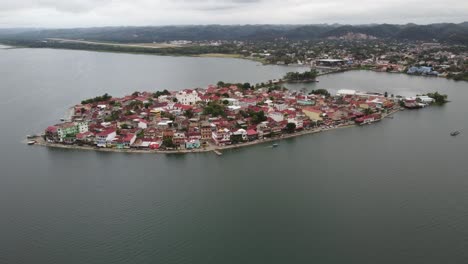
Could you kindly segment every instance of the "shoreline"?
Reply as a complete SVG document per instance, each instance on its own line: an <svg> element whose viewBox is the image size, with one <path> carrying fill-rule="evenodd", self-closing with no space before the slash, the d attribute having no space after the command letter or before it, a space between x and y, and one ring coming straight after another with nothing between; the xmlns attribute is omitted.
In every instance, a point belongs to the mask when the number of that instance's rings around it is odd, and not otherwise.
<svg viewBox="0 0 468 264"><path fill-rule="evenodd" d="M161 150L139 149L126 149L104 148L100 148L93 146L88 146L68 145L56 143L45 142L41 136L37 136L28 140L34 140L37 142L33 146L37 146L54 148L82 150L104 152L127 153L154 154L179 154L200 153L204 153L235 149L253 146L297 137L307 135L320 133L334 130L355 127L359 126L356 124L346 124L330 128L324 128L305 130L289 134L284 134L278 137L269 138L237 144L222 146L211 145L211 143L208 148L204 148L189 150L186 149L182 150ZM396 110L382 117L382 119L399 111L400 110Z"/></svg>
<svg viewBox="0 0 468 264"><path fill-rule="evenodd" d="M127 153L156 154L178 154L201 153L205 153L226 150L234 149L253 146L276 141L293 138L305 135L314 134L328 131L343 128L354 127L358 125L353 124L349 125L338 126L333 128L321 129L315 129L305 130L298 132L290 134L285 134L281 136L237 144L222 146L211 145L207 148L202 148L190 150L185 149L183 150L161 150L139 149L131 149L101 148L93 146L88 146L68 145L57 143L50 143L45 141L41 136L37 136L29 139L37 142L33 146L37 146L54 148L69 149L83 150L104 152Z"/></svg>
<svg viewBox="0 0 468 264"><path fill-rule="evenodd" d="M9 47L1 49L20 49L24 48L37 49L47 49L70 50L111 53L122 54L144 55L148 55L174 57L208 58L238 59L259 63L263 66L305 67L313 67L309 65L302 65L292 64L280 65L273 63L268 63L263 60L264 59L244 56L240 54L216 53L185 54L179 53L159 53L140 51L109 50L99 49L70 48L64 47L38 47L15 45L8 44L0 42L0 45L7 46ZM328 72L318 74L317 77L326 75L346 72L351 71L360 71L358 70L377 72L377 73L381 72L371 68L351 68L349 69L343 69L335 70ZM403 74L411 76L444 78L448 80L459 81L463 81L468 82L468 80L463 79L459 80L445 76L430 76L416 75L408 74L404 72L383 72L384 73ZM161 48L141 47L143 49L154 50L163 49L165 48ZM307 83L305 82L298 82L301 83Z"/></svg>
<svg viewBox="0 0 468 264"><path fill-rule="evenodd" d="M219 155L223 155L218 151L235 149L253 146L297 137L307 135L320 133L340 129L355 127L360 126L354 122L353 124L344 124L329 128L318 128L301 131L289 134L282 134L281 136L269 138L242 143L222 146L218 146L210 144L205 148L193 149L189 150L185 149L181 150L162 150L140 149L136 149L128 148L124 149L110 148L100 148L96 146L90 146L68 145L57 143L46 142L41 136L36 136L29 138L22 142L26 142L32 140L36 142L32 146L38 146L52 148L93 151L104 152L146 154L178 154L201 153L213 152ZM400 108L396 108L387 113L382 115L381 119L370 124L382 121L400 111Z"/></svg>

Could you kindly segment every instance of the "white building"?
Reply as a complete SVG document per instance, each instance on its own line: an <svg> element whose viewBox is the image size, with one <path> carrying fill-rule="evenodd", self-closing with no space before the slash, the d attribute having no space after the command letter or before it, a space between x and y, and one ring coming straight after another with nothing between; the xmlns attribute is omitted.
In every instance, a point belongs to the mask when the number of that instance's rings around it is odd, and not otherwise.
<svg viewBox="0 0 468 264"><path fill-rule="evenodd" d="M84 133L89 131L88 123L86 122L78 122L77 124L79 132L80 133Z"/></svg>
<svg viewBox="0 0 468 264"><path fill-rule="evenodd" d="M422 102L420 103L430 104L434 102L434 99L430 97L425 95L420 95L422 96L417 96L417 98Z"/></svg>
<svg viewBox="0 0 468 264"><path fill-rule="evenodd" d="M212 133L212 138L216 145L223 145L230 144L230 140L231 132L226 128L222 129L214 130Z"/></svg>
<svg viewBox="0 0 468 264"><path fill-rule="evenodd" d="M116 136L116 130L112 129L108 129L96 135L96 145L99 147L105 147L113 141Z"/></svg>
<svg viewBox="0 0 468 264"><path fill-rule="evenodd" d="M238 129L238 130L232 133L232 135L239 136L241 137L243 141L247 141L248 139L247 131L244 129Z"/></svg>
<svg viewBox="0 0 468 264"><path fill-rule="evenodd" d="M198 95L197 91L193 90L182 90L184 91L180 91L176 94L176 98L179 103L186 105L192 105L199 101L201 101L201 99Z"/></svg>
<svg viewBox="0 0 468 264"><path fill-rule="evenodd" d="M288 118L288 123L294 123L296 125L296 129L300 129L303 128L303 120L298 118Z"/></svg>
<svg viewBox="0 0 468 264"><path fill-rule="evenodd" d="M288 105L283 103L279 104L274 104L274 106L278 111L282 111L287 109L288 107Z"/></svg>
<svg viewBox="0 0 468 264"><path fill-rule="evenodd" d="M268 117L272 118L275 122L280 122L284 120L284 115L282 113L278 112L273 112L268 114Z"/></svg>
<svg viewBox="0 0 468 264"><path fill-rule="evenodd" d="M336 94L339 96L350 95L354 95L356 94L356 90L342 89L340 90L338 90Z"/></svg>

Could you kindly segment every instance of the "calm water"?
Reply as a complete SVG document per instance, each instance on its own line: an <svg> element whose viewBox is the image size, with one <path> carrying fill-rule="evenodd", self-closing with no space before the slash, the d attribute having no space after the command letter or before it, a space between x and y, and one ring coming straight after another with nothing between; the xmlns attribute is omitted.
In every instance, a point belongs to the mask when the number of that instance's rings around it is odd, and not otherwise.
<svg viewBox="0 0 468 264"><path fill-rule="evenodd" d="M443 107L401 112L392 119L370 126L345 129L283 141L276 150L263 145L225 152L221 158L213 154L175 155L153 155L102 153L29 147L20 143L24 135L39 131L62 116L66 108L84 98L107 92L114 95L122 95L137 90L180 89L206 85L220 80L258 82L279 77L292 68L258 66L253 62L238 60L149 56L57 50L18 49L0 51L0 119L2 131L0 141L0 263L427 263L467 263L468 254L468 134L464 133L455 138L449 136L450 130L468 128L468 83L370 72L351 72L320 77L320 82L307 88L372 90L400 94L411 94L437 90L448 94L453 102Z"/></svg>

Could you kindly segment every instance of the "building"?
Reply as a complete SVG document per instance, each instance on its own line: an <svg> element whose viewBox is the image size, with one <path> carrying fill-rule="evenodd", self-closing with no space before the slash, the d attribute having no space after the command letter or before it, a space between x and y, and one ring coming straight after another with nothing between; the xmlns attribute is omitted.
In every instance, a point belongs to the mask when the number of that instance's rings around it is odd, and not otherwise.
<svg viewBox="0 0 468 264"><path fill-rule="evenodd" d="M200 148L201 144L199 140L195 139L191 139L193 140L189 140L185 142L185 148L188 149L196 149Z"/></svg>
<svg viewBox="0 0 468 264"><path fill-rule="evenodd" d="M101 132L96 135L96 145L99 147L107 147L107 145L110 145L116 136L116 130L111 128L112 129L108 129Z"/></svg>
<svg viewBox="0 0 468 264"><path fill-rule="evenodd" d="M283 113L279 112L271 112L273 113L269 113L268 116L269 117L275 121L276 122L280 122L284 120L284 116Z"/></svg>
<svg viewBox="0 0 468 264"><path fill-rule="evenodd" d="M258 135L257 131L253 129L249 129L248 131L247 129L247 136L249 141L253 141L258 139Z"/></svg>
<svg viewBox="0 0 468 264"><path fill-rule="evenodd" d="M178 102L184 105L194 105L196 102L201 101L202 101L197 92L198 91L186 89L188 90L184 90L177 92L176 96L175 96Z"/></svg>
<svg viewBox="0 0 468 264"><path fill-rule="evenodd" d="M227 145L231 143L231 132L226 128L222 129L217 129L213 131L212 132L212 138L215 143L216 144L221 146L223 145Z"/></svg>
<svg viewBox="0 0 468 264"><path fill-rule="evenodd" d="M78 122L77 124L79 133L85 133L89 131L88 123L86 122Z"/></svg>
<svg viewBox="0 0 468 264"><path fill-rule="evenodd" d="M200 125L201 139L205 141L208 140L210 140L212 137L212 128L209 122L203 121Z"/></svg>
<svg viewBox="0 0 468 264"><path fill-rule="evenodd" d="M181 146L184 145L187 138L185 134L186 133L176 132L178 133L174 133L172 140L173 144L177 146Z"/></svg>
<svg viewBox="0 0 468 264"><path fill-rule="evenodd" d="M241 128L231 133L231 141L234 142L243 142L248 140L248 135L246 130Z"/></svg>

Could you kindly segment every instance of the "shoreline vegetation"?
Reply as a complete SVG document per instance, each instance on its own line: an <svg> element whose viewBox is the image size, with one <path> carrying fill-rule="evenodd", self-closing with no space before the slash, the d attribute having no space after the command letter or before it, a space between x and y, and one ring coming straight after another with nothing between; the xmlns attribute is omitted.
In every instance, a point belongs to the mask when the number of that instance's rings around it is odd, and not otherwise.
<svg viewBox="0 0 468 264"><path fill-rule="evenodd" d="M63 39L56 39L54 38L47 41L5 40L0 40L1 45L9 46L12 48L45 48L69 50L78 50L100 52L135 54L153 55L162 56L175 56L218 58L229 58L250 60L264 64L269 64L263 59L244 55L236 53L231 53L230 49L222 47L218 47L197 45L175 45L160 43L147 43L131 44L104 42Z"/></svg>

